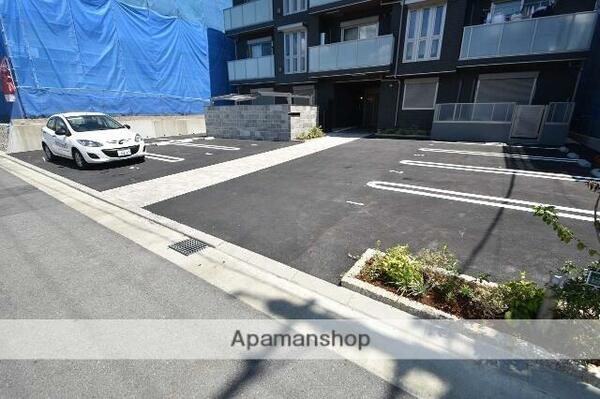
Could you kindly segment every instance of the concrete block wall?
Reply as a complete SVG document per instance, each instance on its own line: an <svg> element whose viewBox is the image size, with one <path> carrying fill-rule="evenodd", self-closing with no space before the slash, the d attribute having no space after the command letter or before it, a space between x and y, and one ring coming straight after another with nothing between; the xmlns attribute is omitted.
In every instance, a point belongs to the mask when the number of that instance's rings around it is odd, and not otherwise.
<svg viewBox="0 0 600 399"><path fill-rule="evenodd" d="M317 107L311 106L277 105L228 105L223 106L210 106L205 109L206 124L207 134L214 137L225 138L284 141L294 140L302 132L317 124Z"/></svg>
<svg viewBox="0 0 600 399"><path fill-rule="evenodd" d="M300 116L290 116L290 127L291 139L294 140L301 134L305 132L313 127L317 126L318 116L318 107L310 106L303 106L293 105L290 109L290 114L300 114Z"/></svg>
<svg viewBox="0 0 600 399"><path fill-rule="evenodd" d="M202 135L206 135L206 128L204 120L204 115L188 115L184 116L132 116L114 117L120 122L124 124L129 124L133 130L141 135L145 138L151 138L195 134ZM8 138L6 153L12 153L37 150L41 149L41 130L48 119L21 119L12 121Z"/></svg>
<svg viewBox="0 0 600 399"><path fill-rule="evenodd" d="M8 147L9 129L9 125L7 124L0 124L0 151L6 152Z"/></svg>

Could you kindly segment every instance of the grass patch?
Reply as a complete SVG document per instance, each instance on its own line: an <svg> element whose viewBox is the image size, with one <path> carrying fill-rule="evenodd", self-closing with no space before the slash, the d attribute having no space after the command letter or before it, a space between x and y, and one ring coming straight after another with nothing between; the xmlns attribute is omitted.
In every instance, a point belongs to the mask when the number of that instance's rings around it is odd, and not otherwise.
<svg viewBox="0 0 600 399"><path fill-rule="evenodd" d="M308 140L316 138L324 137L325 133L324 132L320 126L315 126L297 136L298 141L299 140Z"/></svg>

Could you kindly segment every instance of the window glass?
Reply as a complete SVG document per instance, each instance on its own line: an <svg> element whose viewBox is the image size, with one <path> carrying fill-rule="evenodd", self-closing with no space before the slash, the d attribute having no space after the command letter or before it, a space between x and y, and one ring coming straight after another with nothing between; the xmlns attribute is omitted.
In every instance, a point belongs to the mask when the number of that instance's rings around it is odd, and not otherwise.
<svg viewBox="0 0 600 399"><path fill-rule="evenodd" d="M433 34L438 36L441 32L442 20L444 10L444 6L438 6L437 8L436 6L435 16L434 29Z"/></svg>
<svg viewBox="0 0 600 399"><path fill-rule="evenodd" d="M430 19L430 8L426 8L422 10L422 14L420 32L420 37L426 37L427 35Z"/></svg>
<svg viewBox="0 0 600 399"><path fill-rule="evenodd" d="M61 118L56 118L55 121L55 131L57 131L62 128L65 130L67 130L66 124L64 122Z"/></svg>
<svg viewBox="0 0 600 399"><path fill-rule="evenodd" d="M305 29L300 31L284 32L284 73L298 73L306 71L306 53L307 49L306 40L306 33Z"/></svg>
<svg viewBox="0 0 600 399"><path fill-rule="evenodd" d="M125 127L115 120L105 115L80 115L82 116L69 117L67 120L71 126L74 131L79 132L103 130L121 129ZM57 125L58 128L58 122Z"/></svg>
<svg viewBox="0 0 600 399"><path fill-rule="evenodd" d="M415 38L415 34L417 22L417 11L411 11L409 15L408 31L407 38L409 39L413 39Z"/></svg>
<svg viewBox="0 0 600 399"><path fill-rule="evenodd" d="M373 38L378 36L378 23L373 23L375 24L365 25L360 27L360 31L359 38L362 39Z"/></svg>
<svg viewBox="0 0 600 399"><path fill-rule="evenodd" d="M283 4L284 8L284 15L295 13L306 10L307 6L307 0L284 0Z"/></svg>
<svg viewBox="0 0 600 399"><path fill-rule="evenodd" d="M487 75L480 76L476 95L475 102L480 103L496 103L513 102L524 105L530 104L534 89L536 80L535 76L525 76L505 74L505 75L498 77Z"/></svg>
<svg viewBox="0 0 600 399"><path fill-rule="evenodd" d="M46 127L54 131L55 129L56 117L53 117L52 119L51 117L47 123Z"/></svg>
<svg viewBox="0 0 600 399"><path fill-rule="evenodd" d="M410 80L405 80L404 86L403 109L425 110L434 109L437 94L438 84L438 79L412 79Z"/></svg>
<svg viewBox="0 0 600 399"><path fill-rule="evenodd" d="M441 51L446 5L434 6L411 10L408 15L408 26L406 32L404 55L404 61L419 61L439 59Z"/></svg>
<svg viewBox="0 0 600 399"><path fill-rule="evenodd" d="M350 28L345 28L343 32L343 41L356 40L357 40L359 35L358 28L359 27L352 27Z"/></svg>

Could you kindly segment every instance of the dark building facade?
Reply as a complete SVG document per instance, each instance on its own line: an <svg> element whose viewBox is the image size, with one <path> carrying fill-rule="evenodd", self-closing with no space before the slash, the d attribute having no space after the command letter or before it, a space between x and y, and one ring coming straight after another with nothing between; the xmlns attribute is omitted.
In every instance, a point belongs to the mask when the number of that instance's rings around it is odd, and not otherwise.
<svg viewBox="0 0 600 399"><path fill-rule="evenodd" d="M236 42L236 59L228 64L230 82L241 94L259 90L272 90L314 95L321 125L328 130L353 126L381 129L430 130L440 104L502 104L543 105L574 102L585 60L589 57L597 18L596 0L337 0L234 0L232 9L225 10L225 33ZM502 113L504 107L470 106L471 112Z"/></svg>

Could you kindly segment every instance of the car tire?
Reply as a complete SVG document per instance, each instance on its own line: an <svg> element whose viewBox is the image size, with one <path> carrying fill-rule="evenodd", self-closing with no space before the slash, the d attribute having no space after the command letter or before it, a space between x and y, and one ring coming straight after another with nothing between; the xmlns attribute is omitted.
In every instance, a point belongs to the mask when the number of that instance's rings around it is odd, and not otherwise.
<svg viewBox="0 0 600 399"><path fill-rule="evenodd" d="M86 169L88 165L83 156L77 149L73 149L73 159L78 169Z"/></svg>
<svg viewBox="0 0 600 399"><path fill-rule="evenodd" d="M52 152L48 146L44 143L42 143L42 148L44 153L44 157L47 162L53 162L55 158L54 154Z"/></svg>

